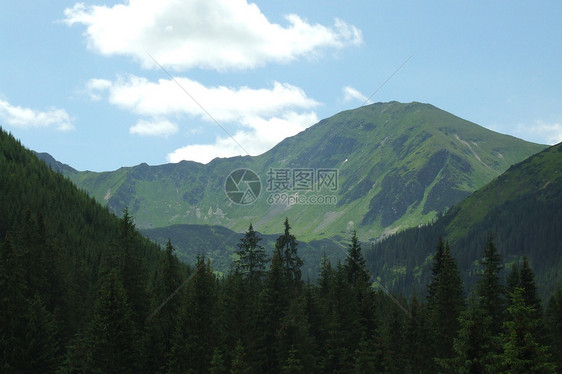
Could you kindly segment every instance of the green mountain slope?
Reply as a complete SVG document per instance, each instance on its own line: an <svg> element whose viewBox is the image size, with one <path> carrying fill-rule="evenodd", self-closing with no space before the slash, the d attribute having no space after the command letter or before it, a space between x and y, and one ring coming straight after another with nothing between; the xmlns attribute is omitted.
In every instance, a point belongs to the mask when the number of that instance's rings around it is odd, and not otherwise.
<svg viewBox="0 0 562 374"><path fill-rule="evenodd" d="M439 235L450 242L453 254L457 257L467 288L476 281L477 260L481 258L487 236L492 233L505 264L519 261L523 255L528 257L536 275L537 285L544 295L549 295L556 285L562 283L562 232L560 224L562 220L562 143L545 150L511 167L500 176L462 201L432 225L406 230L376 244L366 255L372 272L376 274L394 290L409 293L413 284L417 284L420 291L428 281L430 260Z"/></svg>
<svg viewBox="0 0 562 374"><path fill-rule="evenodd" d="M431 221L440 212L452 206L503 172L511 165L539 151L545 147L491 131L427 104L414 103L406 104L393 102L375 104L339 113L284 141L260 156L216 159L206 165L190 162L157 166L140 165L102 173L63 170L75 183L118 214L127 205L141 228L165 227L174 224L200 224L221 225L238 232L244 231L251 222L261 233L270 234L278 232L278 222L287 216L292 223L297 237L303 240L330 238L336 235L348 236L350 230L356 229L361 239L366 240ZM236 185L226 183L229 173L240 168L252 169L259 177L261 190L256 202L245 205L234 204L225 193L225 189ZM327 170L337 174L337 183L322 185L319 175ZM309 172L314 179L312 184L293 184L293 179ZM288 181L288 191L270 188ZM248 184L238 186L244 191L249 191ZM313 190L295 190L302 185ZM324 202L312 204L310 198Z"/></svg>
<svg viewBox="0 0 562 374"><path fill-rule="evenodd" d="M2 322L16 317L3 309L8 304L15 308L15 299L25 304L25 298L33 299L39 296L53 318L58 330L56 339L61 350L78 331L82 331L90 321L99 285L98 280L109 268L123 241L120 232L123 226L118 218L59 173L54 171L37 158L35 153L26 149L9 134L0 129L0 253L0 280L4 288L13 279L21 279L15 283L23 290L20 298L10 299L9 290L2 289ZM139 276L146 275L145 283L151 279L161 257L159 247L133 230L129 234L130 251L144 267L136 270ZM0 336L4 348L6 335L11 330L4 330L4 324ZM25 318L25 308L17 310L17 318ZM33 341L27 334L20 343ZM11 278L5 274L10 272L22 278ZM10 269L4 268L6 261L11 264ZM62 171L72 170L60 165ZM17 372L32 372L15 369L11 368ZM30 350L31 355L40 353ZM63 356L57 356L55 360L60 360ZM44 371L36 367L33 371Z"/></svg>

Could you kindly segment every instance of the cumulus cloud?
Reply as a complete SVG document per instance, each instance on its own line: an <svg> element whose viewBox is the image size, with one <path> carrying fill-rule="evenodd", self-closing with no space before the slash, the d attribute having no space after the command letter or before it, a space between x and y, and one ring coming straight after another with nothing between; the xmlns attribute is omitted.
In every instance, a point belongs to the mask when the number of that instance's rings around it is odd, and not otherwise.
<svg viewBox="0 0 562 374"><path fill-rule="evenodd" d="M68 131L74 129L70 116L64 109L52 108L46 111L40 111L13 105L6 101L0 99L0 120L14 127L27 128L53 128L60 131Z"/></svg>
<svg viewBox="0 0 562 374"><path fill-rule="evenodd" d="M234 88L222 86L208 87L196 81L186 78L176 77L174 81L163 78L154 83L145 78L131 75L125 78L120 78L109 84L98 84L95 92L96 96L106 90L108 94L108 99L111 104L143 116L162 116L176 114L187 114L209 119L198 104L210 112L217 121L235 121L245 117L269 115L282 112L290 108L298 107L306 109L316 107L320 103L308 97L304 91L298 87L285 83L273 82L273 87L256 89L247 87ZM86 84L91 87L96 85L99 80L92 80ZM183 89L196 99L197 103L186 94Z"/></svg>
<svg viewBox="0 0 562 374"><path fill-rule="evenodd" d="M215 120L223 129L226 124L235 130L216 138L214 144L193 144L178 149L168 154L168 161L173 162L191 160L206 163L217 157L227 157L246 154L257 155L266 151L285 138L296 134L318 121L314 108L320 105L317 101L308 97L301 88L285 83L273 82L270 87L257 89L248 87L235 88L223 86L208 87L196 81L180 77L155 81L132 75L110 81L94 79L85 84L91 98L105 96L110 104L143 117L128 130L132 134L146 136L168 136L177 133L180 128L168 118L197 117L216 129ZM192 129L185 129L187 133L195 134L203 131L200 123L196 123ZM196 103L189 95L197 100Z"/></svg>
<svg viewBox="0 0 562 374"><path fill-rule="evenodd" d="M89 48L105 55L128 55L139 61L145 67L155 66L147 51L163 66L179 70L195 67L220 70L253 68L271 62L285 62L294 60L302 56L315 56L324 48L340 49L349 45L358 45L363 42L361 31L337 18L331 27L310 23L294 14L286 16L287 25L271 23L255 4L250 4L245 0L188 0L184 1L166 0L157 1L147 0L130 0L124 4L109 6L90 6L80 3L66 9L64 22L69 25L80 24L86 26L85 34Z"/></svg>
<svg viewBox="0 0 562 374"><path fill-rule="evenodd" d="M178 129L177 125L165 119L158 120L140 120L133 126L129 130L130 134L135 134L143 136L162 136L166 137L173 134L177 133Z"/></svg>
<svg viewBox="0 0 562 374"><path fill-rule="evenodd" d="M273 117L268 119L260 118L247 118L244 129L237 131L233 136L236 141L227 136L217 137L214 144L199 144L189 145L178 149L168 154L167 158L169 162L178 162L182 160L189 160L206 163L217 157L230 157L249 154L252 155L258 155L268 150L285 138L294 135L319 121L315 112L300 113L302 114L291 111L279 117Z"/></svg>
<svg viewBox="0 0 562 374"><path fill-rule="evenodd" d="M532 125L519 125L516 132L527 139L531 139L534 141L551 145L556 144L562 141L562 123L546 123L540 120L536 120Z"/></svg>
<svg viewBox="0 0 562 374"><path fill-rule="evenodd" d="M344 102L356 101L356 100L361 102L363 104L367 103L371 103L369 99L359 91L353 87L347 86L342 89L342 90L344 94Z"/></svg>

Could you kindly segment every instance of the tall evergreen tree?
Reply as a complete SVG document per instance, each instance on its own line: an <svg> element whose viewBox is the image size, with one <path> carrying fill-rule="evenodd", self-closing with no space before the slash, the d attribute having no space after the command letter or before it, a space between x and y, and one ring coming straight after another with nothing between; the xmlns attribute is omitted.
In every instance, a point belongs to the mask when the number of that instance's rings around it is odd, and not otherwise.
<svg viewBox="0 0 562 374"><path fill-rule="evenodd" d="M0 246L0 366L4 372L9 373L23 372L25 363L23 348L26 337L25 335L27 322L26 321L28 301L25 296L27 290L24 271L21 257L12 243L8 234L3 242Z"/></svg>
<svg viewBox="0 0 562 374"><path fill-rule="evenodd" d="M435 357L443 359L454 357L453 346L453 341L459 329L459 323L458 318L464 307L464 303L462 283L456 261L450 254L450 248L447 242L442 258L441 269L439 274L437 286L432 304L429 306L434 327Z"/></svg>
<svg viewBox="0 0 562 374"><path fill-rule="evenodd" d="M490 233L484 251L484 257L480 263L484 268L477 283L476 288L478 299L485 314L491 316L491 332L496 335L502 331L502 325L505 318L505 306L504 289L500 282L500 273L503 267L500 256L493 241L493 237Z"/></svg>
<svg viewBox="0 0 562 374"><path fill-rule="evenodd" d="M439 237L438 242L436 249L435 255L433 257L431 268L431 275L430 282L428 286L427 301L428 305L432 305L436 294L439 282L439 277L441 272L444 252L445 250L445 246L442 237Z"/></svg>
<svg viewBox="0 0 562 374"><path fill-rule="evenodd" d="M545 318L546 336L548 340L548 343L551 347L551 352L553 356L553 360L557 366L558 373L562 373L562 286L559 286L550 298L546 309Z"/></svg>
<svg viewBox="0 0 562 374"><path fill-rule="evenodd" d="M147 317L146 326L147 330L144 341L144 364L146 372L156 373L164 370L168 352L170 352L178 314L180 306L180 295L177 294L182 282L183 278L180 272L180 264L174 252L175 250L169 240L159 262L152 285L152 293L151 314Z"/></svg>
<svg viewBox="0 0 562 374"><path fill-rule="evenodd" d="M487 315L476 300L472 298L468 307L461 314L459 318L460 328L458 335L454 340L454 345L455 357L450 359L438 360L442 370L453 373L470 373L479 374L498 372L496 348L500 343L497 336L492 335L491 328L491 316Z"/></svg>
<svg viewBox="0 0 562 374"><path fill-rule="evenodd" d="M279 372L280 365L278 360L279 356L277 340L277 333L281 326L281 321L287 310L289 305L289 301L290 285L288 280L285 276L285 270L283 267L282 259L279 252L275 251L272 258L270 268L266 275L264 286L260 295L259 310L256 329L259 335L258 335L255 343L256 347L255 352L258 360L257 364L263 372L274 373Z"/></svg>
<svg viewBox="0 0 562 374"><path fill-rule="evenodd" d="M27 368L26 372L54 373L60 363L59 343L57 340L57 328L53 316L46 308L38 293L36 293L34 297L29 303L27 316L28 316L25 345L25 354L22 362Z"/></svg>
<svg viewBox="0 0 562 374"><path fill-rule="evenodd" d="M236 260L236 264L239 269L250 281L250 282L261 281L265 273L267 257L264 247L259 244L262 239L257 235L251 223L248 230L240 240L238 247L239 248L236 252L239 258Z"/></svg>
<svg viewBox="0 0 562 374"><path fill-rule="evenodd" d="M206 373L209 369L214 347L217 343L216 322L217 318L216 307L217 293L216 288L217 284L216 279L209 264L206 264L203 256L198 256L195 272L186 287L179 313L171 350L168 363L169 373L182 373L192 371L196 373Z"/></svg>
<svg viewBox="0 0 562 374"><path fill-rule="evenodd" d="M537 341L537 337L533 335L533 331L540 322L534 318L535 313L533 307L525 305L522 288L517 288L511 295L511 304L508 308L509 318L504 324L505 331L502 335L503 341L503 352L501 358L501 363L503 367L503 371L507 373L555 373L555 365L551 362L550 355L547 347L540 345Z"/></svg>
<svg viewBox="0 0 562 374"><path fill-rule="evenodd" d="M275 249L281 259L285 277L290 280L295 284L300 284L301 280L301 268L303 264L302 260L298 255L297 251L298 244L294 235L289 232L291 228L287 217L284 222L284 233L276 240Z"/></svg>
<svg viewBox="0 0 562 374"><path fill-rule="evenodd" d="M127 301L126 292L117 271L112 271L101 279L101 284L93 318L88 328L85 336L87 349L87 354L85 366L88 373L134 373L138 371L139 355L139 346L131 309Z"/></svg>

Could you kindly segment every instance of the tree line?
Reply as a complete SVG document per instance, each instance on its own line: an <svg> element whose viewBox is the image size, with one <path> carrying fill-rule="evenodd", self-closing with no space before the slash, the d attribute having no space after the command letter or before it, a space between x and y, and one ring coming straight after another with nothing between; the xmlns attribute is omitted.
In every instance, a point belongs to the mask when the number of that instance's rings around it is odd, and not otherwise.
<svg viewBox="0 0 562 374"><path fill-rule="evenodd" d="M239 242L235 260L228 274L220 277L214 273L210 262L200 255L193 267L181 265L170 241L151 270L143 257L142 242L131 217L126 210L118 224L119 240L101 255L92 293L80 286L80 269L76 269L74 286L67 290L63 263L57 253L55 237L46 232L40 216L26 212L26 224L15 237L8 234L0 247L0 346L2 372L89 373L417 373L557 372L562 355L562 287L551 297L544 312L535 286L533 273L526 259L511 268L505 285L499 279L502 263L491 236L486 243L476 286L467 298L464 294L460 274L448 244L439 239L431 268L431 278L424 296L403 297L387 294L373 286L376 282L368 272L357 235L352 235L345 260L334 264L323 258L318 279L314 282L303 280L298 245L287 219L270 258L252 224ZM77 322L76 309L87 318Z"/></svg>

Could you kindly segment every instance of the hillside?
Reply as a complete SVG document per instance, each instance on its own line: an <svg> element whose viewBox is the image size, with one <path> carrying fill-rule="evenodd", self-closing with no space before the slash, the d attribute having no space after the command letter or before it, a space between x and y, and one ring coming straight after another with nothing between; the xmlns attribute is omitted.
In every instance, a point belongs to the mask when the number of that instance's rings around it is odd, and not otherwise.
<svg viewBox="0 0 562 374"><path fill-rule="evenodd" d="M170 239L178 253L178 258L189 265L195 263L198 255L204 255L209 258L215 272L219 274L227 274L233 262L238 256L234 253L239 249L238 245L244 234L238 233L221 226L179 224L161 228L143 229L139 232L164 246ZM308 242L298 241L298 248L299 254L303 261L302 273L304 279L317 279L322 257L324 253L330 261L335 264L340 260L344 260L346 255L348 238L340 238L345 244L329 239L315 240ZM275 241L281 234L282 222L279 222L279 234L265 234L257 233L262 239L262 243L270 258L275 246Z"/></svg>
<svg viewBox="0 0 562 374"><path fill-rule="evenodd" d="M427 104L390 102L375 104L339 113L282 142L261 156L217 159L205 165L193 162L152 166L144 164L108 172L80 172L69 169L60 169L76 184L118 214L128 206L140 228L155 228L178 224L220 225L241 233L252 223L261 233L272 234L278 232L278 223L288 216L295 228L295 233L302 241L329 238L339 235L346 237L355 228L362 240L369 240L429 221L496 177L513 164L542 150L542 146L491 131ZM247 181L227 180L230 173L241 168L250 169L260 178L253 185L261 188L251 192ZM229 188L240 188L249 193L249 204L234 204L224 191ZM257 200L251 194L257 192Z"/></svg>
<svg viewBox="0 0 562 374"><path fill-rule="evenodd" d="M431 225L407 230L376 244L366 255L371 271L381 277L394 290L408 293L414 284L421 291L429 278L429 266L439 235L450 242L453 253L457 258L467 288L475 282L477 261L481 256L488 234L492 233L504 262L508 264L519 261L522 256L527 256L536 274L537 285L543 296L547 296L562 280L562 231L559 226L562 221L562 143L551 147L511 167L500 176L462 201Z"/></svg>
<svg viewBox="0 0 562 374"><path fill-rule="evenodd" d="M141 327L151 306L148 291L152 286L151 282L159 279L156 271L164 255L159 247L138 233L130 216L118 218L59 173L54 171L0 127L0 326L0 360L3 372L35 372L50 373L63 363L67 347L91 343L80 338L92 329L99 312L104 287L110 278L117 281L120 289L114 297L127 299L129 322ZM179 269L186 273L188 266L178 264ZM61 165L60 171L71 170ZM65 363L71 366L72 360Z"/></svg>

